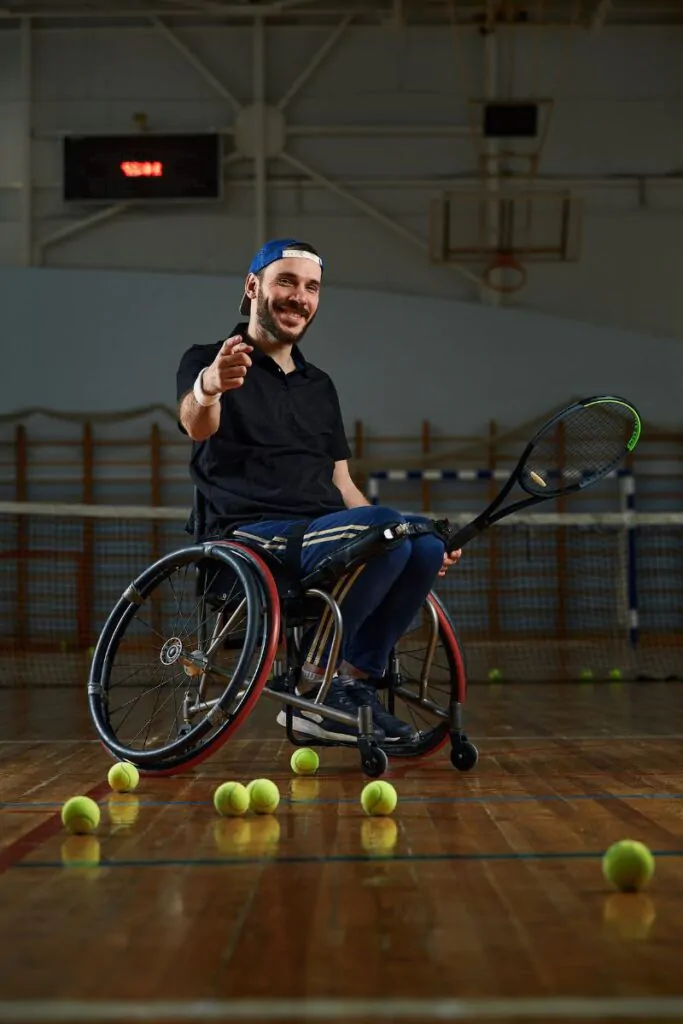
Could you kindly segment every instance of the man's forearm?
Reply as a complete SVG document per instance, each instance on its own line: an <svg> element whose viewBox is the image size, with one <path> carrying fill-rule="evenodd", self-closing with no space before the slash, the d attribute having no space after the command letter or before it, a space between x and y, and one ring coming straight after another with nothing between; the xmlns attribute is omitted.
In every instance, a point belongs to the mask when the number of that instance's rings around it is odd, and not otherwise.
<svg viewBox="0 0 683 1024"><path fill-rule="evenodd" d="M371 504L358 488L353 483L350 487L346 488L342 495L345 506L350 509L356 507L367 506Z"/></svg>
<svg viewBox="0 0 683 1024"><path fill-rule="evenodd" d="M179 415L180 421L192 440L197 441L202 441L215 434L219 427L221 406L220 402L210 406L201 406L196 400L193 393L189 392L183 398L180 406Z"/></svg>

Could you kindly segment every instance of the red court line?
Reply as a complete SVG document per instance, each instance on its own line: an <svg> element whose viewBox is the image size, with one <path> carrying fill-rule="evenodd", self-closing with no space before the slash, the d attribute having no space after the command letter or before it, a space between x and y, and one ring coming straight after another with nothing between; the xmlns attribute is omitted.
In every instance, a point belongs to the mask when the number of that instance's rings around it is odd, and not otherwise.
<svg viewBox="0 0 683 1024"><path fill-rule="evenodd" d="M60 807L58 811L24 835L17 838L4 849L0 851L0 874L13 867L63 828ZM84 794L97 802L110 788L107 782L102 782Z"/></svg>

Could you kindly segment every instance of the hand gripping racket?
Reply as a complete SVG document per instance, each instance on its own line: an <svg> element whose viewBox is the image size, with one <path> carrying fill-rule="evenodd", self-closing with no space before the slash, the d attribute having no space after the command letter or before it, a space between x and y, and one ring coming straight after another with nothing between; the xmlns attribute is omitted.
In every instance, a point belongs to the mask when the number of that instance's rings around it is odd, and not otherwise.
<svg viewBox="0 0 683 1024"><path fill-rule="evenodd" d="M635 407L625 399L614 396L597 396L576 402L557 414L544 424L527 445L511 475L496 497L484 511L467 525L451 533L447 543L447 552L460 548L499 520L521 509L589 487L615 469L624 457L635 448L641 433L641 419ZM499 508L516 483L529 496ZM557 429L562 426L562 441L558 444Z"/></svg>

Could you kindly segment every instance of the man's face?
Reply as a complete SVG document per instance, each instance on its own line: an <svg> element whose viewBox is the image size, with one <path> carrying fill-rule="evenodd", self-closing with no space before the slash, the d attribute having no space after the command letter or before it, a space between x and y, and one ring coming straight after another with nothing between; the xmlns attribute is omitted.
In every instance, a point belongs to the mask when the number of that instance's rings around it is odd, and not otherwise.
<svg viewBox="0 0 683 1024"><path fill-rule="evenodd" d="M264 269L261 278L256 280L256 316L258 324L273 340L293 345L301 340L313 319L318 307L321 282L321 268L315 261L304 257L290 257L276 261Z"/></svg>

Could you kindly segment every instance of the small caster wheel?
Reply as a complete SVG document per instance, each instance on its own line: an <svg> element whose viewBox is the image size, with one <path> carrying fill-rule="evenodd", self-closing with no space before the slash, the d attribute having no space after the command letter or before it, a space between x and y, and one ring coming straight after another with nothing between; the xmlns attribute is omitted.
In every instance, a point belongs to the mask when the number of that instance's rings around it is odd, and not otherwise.
<svg viewBox="0 0 683 1024"><path fill-rule="evenodd" d="M451 748L451 763L458 771L470 771L477 764L479 755L477 747L468 740L461 740Z"/></svg>
<svg viewBox="0 0 683 1024"><path fill-rule="evenodd" d="M366 776L370 778L379 778L384 774L388 766L388 758L385 752L379 747L375 745L368 745L365 749L361 749L361 762L363 771Z"/></svg>

